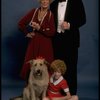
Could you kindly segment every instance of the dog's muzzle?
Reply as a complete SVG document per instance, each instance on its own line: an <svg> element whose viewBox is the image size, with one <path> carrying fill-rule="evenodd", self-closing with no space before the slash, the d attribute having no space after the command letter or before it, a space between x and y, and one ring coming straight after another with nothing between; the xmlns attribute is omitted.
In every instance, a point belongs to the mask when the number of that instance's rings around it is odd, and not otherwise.
<svg viewBox="0 0 100 100"><path fill-rule="evenodd" d="M42 72L39 68L35 73L35 76L42 76Z"/></svg>

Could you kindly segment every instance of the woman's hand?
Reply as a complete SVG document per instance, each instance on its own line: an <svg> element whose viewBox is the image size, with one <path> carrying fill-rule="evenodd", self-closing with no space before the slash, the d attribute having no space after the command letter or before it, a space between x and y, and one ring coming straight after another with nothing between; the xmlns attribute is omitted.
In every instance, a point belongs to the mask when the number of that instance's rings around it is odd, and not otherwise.
<svg viewBox="0 0 100 100"><path fill-rule="evenodd" d="M38 30L40 29L40 25L39 24L35 22L31 22L33 29Z"/></svg>
<svg viewBox="0 0 100 100"><path fill-rule="evenodd" d="M31 32L27 34L26 37L30 38L34 38L32 37L35 36L35 33L33 32Z"/></svg>

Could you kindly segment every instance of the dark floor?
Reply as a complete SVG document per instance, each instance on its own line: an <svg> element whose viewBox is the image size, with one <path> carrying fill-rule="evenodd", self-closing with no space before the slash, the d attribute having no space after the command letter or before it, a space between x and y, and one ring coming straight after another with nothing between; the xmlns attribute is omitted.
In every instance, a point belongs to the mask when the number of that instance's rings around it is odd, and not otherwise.
<svg viewBox="0 0 100 100"><path fill-rule="evenodd" d="M13 97L20 96L22 94L22 90L24 89L20 88L16 87L17 88L11 87L6 87L8 88L3 88L2 92L2 96L1 100L8 100ZM79 97L79 100L97 100L99 99L88 98L84 97L83 99L83 97Z"/></svg>
<svg viewBox="0 0 100 100"><path fill-rule="evenodd" d="M3 80L2 83L2 87L1 100L9 100L9 99L14 97L19 96L22 94L23 89L25 85L25 82L21 80L20 81L18 80L13 80L7 81L9 80ZM79 100L99 100L96 94L93 98L92 91L91 89L88 93L89 94L86 94L87 92L86 93L84 89L80 90L82 91L78 91ZM84 96L82 92L84 92L85 96ZM89 96L90 95L92 96Z"/></svg>

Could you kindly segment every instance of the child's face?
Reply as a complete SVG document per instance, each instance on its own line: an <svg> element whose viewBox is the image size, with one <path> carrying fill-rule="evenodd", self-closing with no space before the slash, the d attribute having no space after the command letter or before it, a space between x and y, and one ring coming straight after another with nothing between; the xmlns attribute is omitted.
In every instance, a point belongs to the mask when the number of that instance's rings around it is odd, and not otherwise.
<svg viewBox="0 0 100 100"><path fill-rule="evenodd" d="M62 72L58 70L54 72L54 77L56 80L59 79L62 74L60 73Z"/></svg>

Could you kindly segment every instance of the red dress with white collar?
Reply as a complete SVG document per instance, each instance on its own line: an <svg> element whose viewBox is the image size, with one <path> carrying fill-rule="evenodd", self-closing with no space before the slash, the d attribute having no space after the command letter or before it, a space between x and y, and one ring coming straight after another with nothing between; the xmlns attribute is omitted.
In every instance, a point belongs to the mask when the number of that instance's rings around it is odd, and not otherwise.
<svg viewBox="0 0 100 100"><path fill-rule="evenodd" d="M62 97L63 96L60 92L63 88L64 92L68 92L69 90L69 88L67 82L63 77L62 75L58 80L57 79L54 83L53 80L53 76L51 76L48 88L47 93L47 94L49 98L58 97Z"/></svg>

